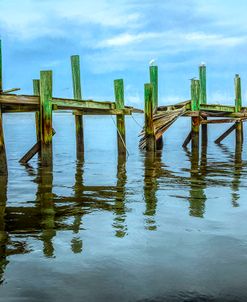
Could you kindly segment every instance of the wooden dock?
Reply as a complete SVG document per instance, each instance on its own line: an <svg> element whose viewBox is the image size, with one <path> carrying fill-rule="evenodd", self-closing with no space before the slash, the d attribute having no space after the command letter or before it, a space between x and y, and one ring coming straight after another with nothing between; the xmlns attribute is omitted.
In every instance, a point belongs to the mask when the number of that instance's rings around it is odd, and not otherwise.
<svg viewBox="0 0 247 302"><path fill-rule="evenodd" d="M26 95L14 94L19 88L3 90L2 67L2 49L0 40L0 173L7 173L7 161L5 149L2 115L7 113L30 112L35 112L37 141L19 161L25 165L35 154L39 153L42 165L47 166L52 166L52 139L56 132L53 128L52 119L53 112L71 111L75 117L75 128L77 159L82 158L84 153L83 115L116 115L116 126L118 154L125 156L127 151L126 142L125 116L143 112L142 110L125 105L124 90L124 83L123 79L114 80L115 101L103 101L87 100L83 98L81 86L80 59L78 55L71 56L71 69L73 88L73 95L71 99L53 96L52 85L53 78L51 70L40 71L40 79L33 79L33 95ZM231 127L214 141L219 143L232 132L236 132L236 142L241 144L243 140L243 123L247 118L247 108L242 106L241 87L241 80L239 75L235 75L235 101L232 106L207 103L206 78L206 65L199 65L199 79L191 79L191 99L180 103L167 106L158 106L158 66L149 66L150 82L144 85L144 113L145 119L140 147L152 152L161 149L163 145L162 135L174 122L180 116L191 118L191 128L183 144L185 148L191 141L192 151L197 152L200 142L200 128L201 130L201 144L206 146L208 137L207 130L209 124L232 123Z"/></svg>

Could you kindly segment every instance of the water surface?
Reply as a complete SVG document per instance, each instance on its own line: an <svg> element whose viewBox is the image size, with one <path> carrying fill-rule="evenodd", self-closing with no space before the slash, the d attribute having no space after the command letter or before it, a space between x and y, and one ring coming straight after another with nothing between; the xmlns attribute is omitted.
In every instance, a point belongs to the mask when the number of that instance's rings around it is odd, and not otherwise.
<svg viewBox="0 0 247 302"><path fill-rule="evenodd" d="M55 132L53 148L54 156L53 169L41 167L36 157L25 167L17 162L35 141L34 115L30 114L11 114L4 116L4 122L9 171L8 176L0 176L0 301L193 301L247 301L247 210L246 195L247 191L246 154L245 146L235 146L234 135L226 139L223 145L217 146L212 141L226 128L213 126L209 130L209 146L200 149L199 158L188 149L184 150L181 145L189 129L189 119L181 119L166 133L163 151L154 155L138 151L138 135L140 128L131 117L127 117L127 144L130 155L125 159L117 156L116 143L116 131L111 117L85 117L85 154L83 160L76 160L74 122L72 114L65 113L53 116ZM135 116L138 122L142 124L142 116Z"/></svg>

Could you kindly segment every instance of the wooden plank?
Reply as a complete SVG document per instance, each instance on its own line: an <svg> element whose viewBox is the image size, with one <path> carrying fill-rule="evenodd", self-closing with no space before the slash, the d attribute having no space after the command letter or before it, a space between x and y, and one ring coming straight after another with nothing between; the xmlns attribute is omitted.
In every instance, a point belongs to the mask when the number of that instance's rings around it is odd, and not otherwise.
<svg viewBox="0 0 247 302"><path fill-rule="evenodd" d="M37 105L11 105L7 104L9 105L1 105L2 109L2 113L13 113L36 112L39 108L39 106Z"/></svg>
<svg viewBox="0 0 247 302"><path fill-rule="evenodd" d="M13 88L11 89L3 90L3 92L1 93L7 94L11 92L13 92L21 90L20 88Z"/></svg>
<svg viewBox="0 0 247 302"><path fill-rule="evenodd" d="M90 109L76 110L72 113L75 115L131 115L132 113L132 109L128 108L123 108L125 109Z"/></svg>
<svg viewBox="0 0 247 302"><path fill-rule="evenodd" d="M146 148L147 151L155 151L156 149L156 141L154 133L153 116L153 85L151 84L145 84L144 86L145 106L144 115L145 113L145 126L144 126L147 139Z"/></svg>
<svg viewBox="0 0 247 302"><path fill-rule="evenodd" d="M116 119L117 127L117 140L118 150L118 154L123 155L127 154L126 153L126 144L125 125L125 119L123 114L121 115L117 115ZM119 80L114 80L114 87L115 99L116 109L118 109L123 110L124 106L124 86L123 79L117 79Z"/></svg>
<svg viewBox="0 0 247 302"><path fill-rule="evenodd" d="M40 74L40 110L41 132L41 155L42 165L46 166L50 166L52 163L52 101L51 103L52 97L52 71L41 71Z"/></svg>
<svg viewBox="0 0 247 302"><path fill-rule="evenodd" d="M73 85L73 93L74 99L81 100L82 98L81 84L80 71L80 59L78 55L72 55L71 58L72 79ZM76 140L77 156L81 157L81 155L84 151L84 140L83 123L83 119L82 115L75 115L75 122L76 136Z"/></svg>
<svg viewBox="0 0 247 302"><path fill-rule="evenodd" d="M182 147L185 148L186 148L190 141L191 141L192 135L192 131L190 131L183 143Z"/></svg>
<svg viewBox="0 0 247 302"><path fill-rule="evenodd" d="M85 101L79 100L68 99L58 98L52 98L52 104L53 104L57 106L59 110L63 109L70 110L74 110L79 109L77 110L89 108L90 109L115 109L115 104L111 102L101 102L90 100L83 100Z"/></svg>
<svg viewBox="0 0 247 302"><path fill-rule="evenodd" d="M241 122L242 120L246 120L246 118L244 119L238 118L232 119L228 118L230 119L217 119L205 120L201 120L201 124L217 124L228 123Z"/></svg>
<svg viewBox="0 0 247 302"><path fill-rule="evenodd" d="M223 112L235 112L235 106L220 105L216 104L201 104L200 106L200 110L216 111Z"/></svg>
<svg viewBox="0 0 247 302"><path fill-rule="evenodd" d="M216 145L217 144L221 143L221 141L227 137L231 132L235 130L236 126L236 124L233 125L228 129L219 137L215 140Z"/></svg>
<svg viewBox="0 0 247 302"><path fill-rule="evenodd" d="M35 143L30 149L19 161L19 162L23 164L27 164L36 154L36 153L40 152L41 148L41 141L39 141ZM54 129L52 129L52 135L56 135L54 134L56 133Z"/></svg>

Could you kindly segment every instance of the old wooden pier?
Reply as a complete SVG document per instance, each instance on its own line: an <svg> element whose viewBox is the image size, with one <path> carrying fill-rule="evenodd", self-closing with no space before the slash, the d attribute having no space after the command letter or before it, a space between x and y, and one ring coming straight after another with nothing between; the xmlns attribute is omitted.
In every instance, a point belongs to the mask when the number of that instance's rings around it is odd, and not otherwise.
<svg viewBox="0 0 247 302"><path fill-rule="evenodd" d="M60 112L64 110L71 110L75 117L75 123L77 154L78 160L83 156L84 148L83 115L116 115L117 138L118 150L119 155L125 155L127 150L126 145L125 132L125 115L130 115L135 112L142 113L142 110L127 106L125 106L124 93L124 83L122 79L114 80L115 101L110 102L106 101L85 100L82 96L80 73L80 59L78 55L71 56L71 66L73 86L73 99L54 97L52 91L52 71L40 71L40 79L33 79L33 95L22 95L12 94L20 88L15 88L7 90L3 90L2 71L2 49L0 40L0 173L7 171L7 163L4 140L4 136L2 115L5 113L18 112L35 112L36 122L36 132L37 142L20 160L21 163L27 163L35 154L39 153L42 165L47 166L52 165L52 138L55 133L52 123L52 115L54 111ZM173 123L178 117L182 116L191 118L191 129L182 146L185 147L191 142L193 152L198 152L200 127L201 129L202 146L207 144L207 124L230 123L234 124L214 142L219 143L228 135L235 130L237 143L242 143L243 139L243 123L247 118L247 108L242 106L241 89L241 82L239 74L235 76L235 102L234 106L207 104L206 79L206 66L202 64L199 68L199 79L191 79L191 99L187 101L173 105L165 106L158 106L158 66L149 66L150 76L150 83L144 84L144 109L145 119L140 147L149 151L155 152L157 149L161 149L163 144L162 135Z"/></svg>

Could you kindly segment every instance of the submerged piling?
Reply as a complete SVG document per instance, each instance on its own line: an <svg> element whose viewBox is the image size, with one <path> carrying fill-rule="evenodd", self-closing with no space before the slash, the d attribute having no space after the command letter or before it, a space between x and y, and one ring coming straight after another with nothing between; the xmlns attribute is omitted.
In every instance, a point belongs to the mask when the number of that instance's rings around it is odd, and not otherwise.
<svg viewBox="0 0 247 302"><path fill-rule="evenodd" d="M199 67L199 71L200 89L199 100L199 104L207 104L207 100L206 83L206 66L203 62ZM208 133L207 124L202 124L202 145L207 145L208 137ZM205 120L208 118L204 118Z"/></svg>
<svg viewBox="0 0 247 302"><path fill-rule="evenodd" d="M71 58L72 79L73 83L73 93L74 99L81 100L82 98L81 82L80 71L80 59L78 55L72 55ZM83 121L83 116L84 115L80 114L81 115L75 114L75 118L76 138L77 158L80 159L84 151L84 140Z"/></svg>
<svg viewBox="0 0 247 302"><path fill-rule="evenodd" d="M41 157L43 166L48 166L52 164L52 133L53 135L52 126L52 75L52 71L41 71L40 74L40 111L41 145Z"/></svg>
<svg viewBox="0 0 247 302"><path fill-rule="evenodd" d="M123 114L121 114L116 116L117 128L117 140L118 150L118 154L122 155L126 155L126 144L125 125L125 118ZM114 87L115 99L116 109L124 109L125 105L124 104L124 86L123 79L116 79L118 80L114 80Z"/></svg>
<svg viewBox="0 0 247 302"><path fill-rule="evenodd" d="M241 80L239 75L237 74L236 73L234 82L235 84L235 112L240 112L242 107L242 103L241 88ZM237 122L236 123L236 144L242 143L243 139L243 122L241 121Z"/></svg>
<svg viewBox="0 0 247 302"><path fill-rule="evenodd" d="M152 65L149 67L150 81L150 82L153 86L153 111L156 112L158 105L158 66L156 65ZM156 140L156 148L157 150L161 150L163 146L163 137L161 136L160 138Z"/></svg>
<svg viewBox="0 0 247 302"><path fill-rule="evenodd" d="M145 127L146 143L146 150L149 151L155 151L156 149L156 141L154 133L153 116L153 85L149 83L144 85L145 104L145 108L144 112L145 116L145 124L144 129Z"/></svg>

